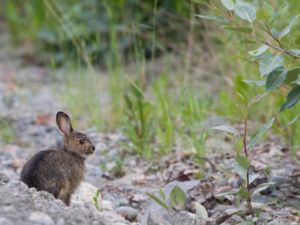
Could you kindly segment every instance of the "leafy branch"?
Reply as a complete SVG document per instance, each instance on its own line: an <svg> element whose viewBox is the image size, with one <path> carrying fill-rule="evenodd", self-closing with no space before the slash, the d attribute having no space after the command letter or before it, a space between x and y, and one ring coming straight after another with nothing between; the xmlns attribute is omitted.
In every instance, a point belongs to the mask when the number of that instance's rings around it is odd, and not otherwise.
<svg viewBox="0 0 300 225"><path fill-rule="evenodd" d="M299 86L300 74L295 72L300 70L300 67L290 69L290 65L295 65L294 62L300 60L300 49L286 48L283 43L283 38L286 37L294 38L295 35L289 35L294 27L298 23L299 15L293 16L288 22L286 26L281 29L275 26L278 18L282 14L287 11L286 3L285 6L275 10L272 5L266 1L259 2L259 7L252 3L246 2L242 0L235 1L231 0L221 0L222 8L218 4L210 3L214 5L208 8L215 14L205 15L196 15L202 19L210 20L221 25L220 27L224 29L231 34L241 34L237 37L243 40L249 40L253 43L255 43L262 45L255 50L247 51L252 61L259 62L259 67L260 75L265 81L266 91L272 91L284 84L288 84L292 87L280 109L280 112L292 107L300 100L300 90ZM289 41L290 44L294 42Z"/></svg>

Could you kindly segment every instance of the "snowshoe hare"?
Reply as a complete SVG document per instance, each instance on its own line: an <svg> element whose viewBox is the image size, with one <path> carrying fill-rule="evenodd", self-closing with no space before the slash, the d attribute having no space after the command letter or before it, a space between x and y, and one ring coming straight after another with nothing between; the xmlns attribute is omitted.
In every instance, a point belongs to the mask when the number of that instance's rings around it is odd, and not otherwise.
<svg viewBox="0 0 300 225"><path fill-rule="evenodd" d="M60 131L61 131L64 137L64 146L59 150L48 150L42 151L33 156L25 165L21 173L21 180L30 187L34 187L38 190L43 190L53 194L55 198L61 199L66 205L70 205L70 199L72 194L80 183L83 178L84 172L84 163L86 155L92 154L95 150L95 147L85 134L73 130L69 116L63 112L58 112L56 116L56 122Z"/></svg>

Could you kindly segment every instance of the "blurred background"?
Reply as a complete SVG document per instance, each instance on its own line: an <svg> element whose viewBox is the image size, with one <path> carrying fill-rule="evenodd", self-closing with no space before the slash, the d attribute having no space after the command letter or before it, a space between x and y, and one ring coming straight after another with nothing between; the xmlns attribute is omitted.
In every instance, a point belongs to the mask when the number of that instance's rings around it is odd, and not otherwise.
<svg viewBox="0 0 300 225"><path fill-rule="evenodd" d="M49 115L53 116L56 110L61 108L69 112L80 127L90 127L103 132L120 132L130 139L135 153L150 158L155 154L166 154L177 146L193 150L200 159L205 154L204 145L210 134L209 130L211 126L227 123L239 123L243 121L237 106L238 102L237 92L252 96L262 93L265 88L247 84L242 80L257 80L259 75L256 63L245 60L245 52L258 47L246 42L236 42L237 37L209 21L202 20L196 15L209 14L211 9L208 3L222 7L219 1L191 0L70 0L61 1L57 0L2 0L0 11L1 83L1 109L0 126L2 142L15 142L17 134L21 129L12 128L9 117L13 119L31 112L39 114L38 123L46 123ZM266 122L278 109L284 100L285 90L279 90L274 92L252 108L249 114L255 128ZM298 114L300 108L297 106L279 115L273 130L295 149L299 146L300 125L296 123L285 129L286 124ZM288 12L282 15L277 26L286 24L290 16L300 11L300 5L295 1L271 0L270 3L276 8L289 4ZM295 36L299 29L294 28Z"/></svg>

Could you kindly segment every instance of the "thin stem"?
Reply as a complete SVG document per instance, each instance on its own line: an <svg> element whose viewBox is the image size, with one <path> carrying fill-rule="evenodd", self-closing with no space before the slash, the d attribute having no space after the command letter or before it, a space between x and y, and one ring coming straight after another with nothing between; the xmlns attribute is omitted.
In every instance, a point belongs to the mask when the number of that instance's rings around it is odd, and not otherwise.
<svg viewBox="0 0 300 225"><path fill-rule="evenodd" d="M274 45L268 42L264 41L261 41L266 45L267 45L272 48L276 50L292 57L295 59L298 59L299 61L300 57L300 56L294 54L290 51Z"/></svg>
<svg viewBox="0 0 300 225"><path fill-rule="evenodd" d="M285 48L279 39L273 35L269 27L267 25L266 28L265 32L276 42L278 46L276 46L266 41L261 41L266 45L267 45L272 48L285 54L294 58L295 59L300 59L300 56L294 54L290 51L286 49Z"/></svg>
<svg viewBox="0 0 300 225"><path fill-rule="evenodd" d="M250 190L250 181L249 176L250 178L249 172L250 166L247 170L246 177L246 184L247 192L249 193L249 197L247 199L247 206L251 215L254 216L254 212L253 210L251 197ZM248 158L247 140L247 136L248 122L248 117L247 115L244 121L244 131L243 142L244 152L247 158Z"/></svg>
<svg viewBox="0 0 300 225"><path fill-rule="evenodd" d="M244 135L243 140L244 152L247 157L248 157L247 144L247 139L246 141L247 137L247 117L244 121Z"/></svg>

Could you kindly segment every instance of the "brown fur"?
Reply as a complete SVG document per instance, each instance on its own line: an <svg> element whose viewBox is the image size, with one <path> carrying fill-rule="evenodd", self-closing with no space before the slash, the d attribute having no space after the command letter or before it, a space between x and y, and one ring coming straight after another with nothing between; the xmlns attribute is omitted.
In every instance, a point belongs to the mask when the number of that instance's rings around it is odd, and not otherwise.
<svg viewBox="0 0 300 225"><path fill-rule="evenodd" d="M69 116L63 112L58 112L56 118L58 127L64 136L64 147L60 150L48 150L42 151L33 156L25 165L21 173L21 180L30 187L34 187L38 190L43 190L53 194L55 198L61 199L66 205L70 205L70 199L72 194L80 183L83 178L84 170L84 164L85 156L94 152L95 147L85 134L73 130Z"/></svg>

